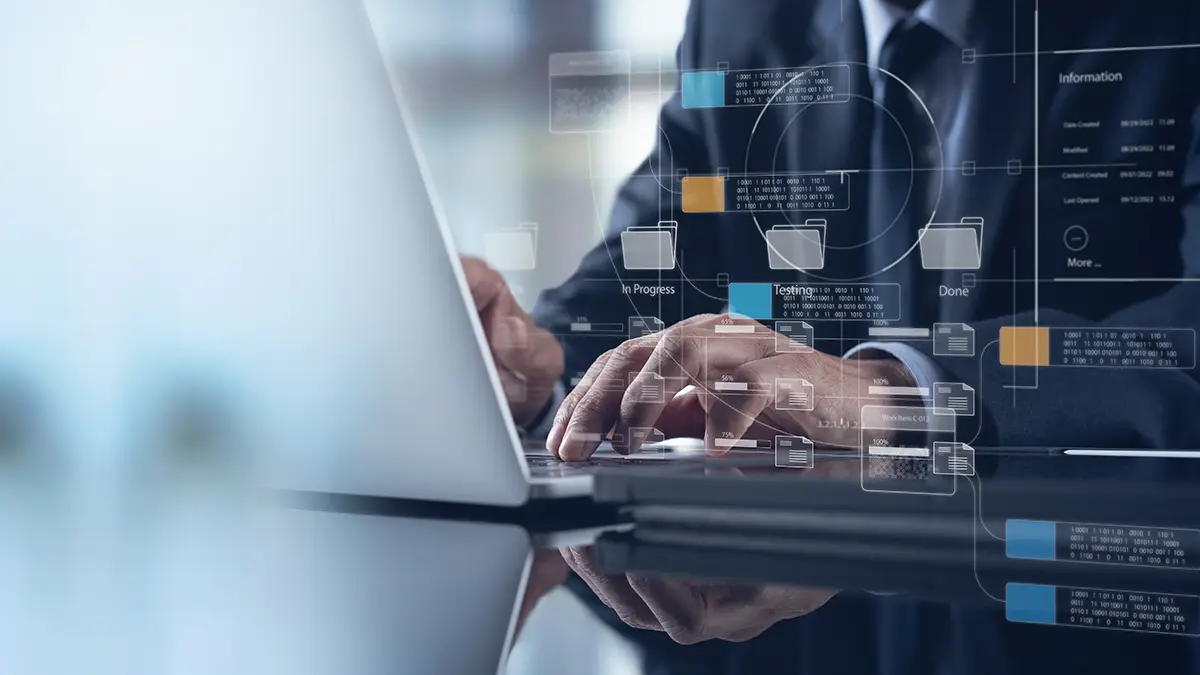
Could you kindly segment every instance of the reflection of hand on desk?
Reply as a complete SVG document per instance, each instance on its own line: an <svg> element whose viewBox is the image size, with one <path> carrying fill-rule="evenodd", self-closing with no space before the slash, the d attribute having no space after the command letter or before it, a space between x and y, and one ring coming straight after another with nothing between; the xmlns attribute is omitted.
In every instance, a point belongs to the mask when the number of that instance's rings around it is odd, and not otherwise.
<svg viewBox="0 0 1200 675"><path fill-rule="evenodd" d="M534 554L530 574L521 603L514 632L514 641L520 634L526 620L537 604L542 598L565 581L569 571L562 556L555 549L537 549Z"/></svg>

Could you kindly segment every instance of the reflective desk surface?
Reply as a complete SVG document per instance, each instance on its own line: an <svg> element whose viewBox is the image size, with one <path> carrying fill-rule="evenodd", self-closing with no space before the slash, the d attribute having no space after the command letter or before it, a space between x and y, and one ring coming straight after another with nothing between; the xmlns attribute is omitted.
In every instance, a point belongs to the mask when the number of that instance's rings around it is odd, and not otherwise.
<svg viewBox="0 0 1200 675"><path fill-rule="evenodd" d="M5 673L490 673L616 674L822 672L855 673L1196 672L1200 658L1200 591L1196 577L1198 532L1178 527L1064 531L1059 552L1092 552L1137 564L1094 564L1056 578L1032 567L1024 579L1005 566L1005 523L970 517L979 527L963 545L904 545L900 538L861 536L840 549L812 527L826 516L738 532L734 520L676 517L667 510L617 511L580 503L550 505L520 512L264 492L190 474L150 476L116 492L84 480L70 488L10 472L0 493L0 641ZM1047 544L1035 531L1020 535L1029 547Z"/></svg>

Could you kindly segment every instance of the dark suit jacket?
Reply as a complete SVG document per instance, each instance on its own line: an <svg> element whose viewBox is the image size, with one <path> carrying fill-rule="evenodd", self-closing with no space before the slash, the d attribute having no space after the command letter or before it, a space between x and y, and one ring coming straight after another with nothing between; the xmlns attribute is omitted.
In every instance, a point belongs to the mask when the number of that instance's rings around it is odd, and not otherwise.
<svg viewBox="0 0 1200 675"><path fill-rule="evenodd" d="M1200 277L1200 48L1099 51L1094 48L1200 44L1200 4L1175 0L1041 1L1034 36L1034 0L976 0L969 35L977 50L967 124L959 156L942 158L948 167L970 160L980 169L938 204L938 222L969 216L984 218L983 264L970 295L939 300L940 320L964 321L976 328L980 359L934 357L929 344L914 343L949 376L977 390L982 412L959 434L982 445L1050 445L1195 447L1200 445L1200 385L1196 370L1028 369L1001 366L994 341L1007 325L1200 328L1200 283L1143 280ZM801 273L769 271L763 234L745 214L681 214L678 176L750 171L870 168L872 104L795 106L684 109L678 93L663 107L657 148L618 194L604 242L586 256L571 279L540 297L534 318L559 335L575 320L622 323L633 313L656 315L668 325L690 315L722 311L727 295L723 281L796 281ZM962 609L941 610L935 648L920 648L901 625L913 621L915 602L846 600L843 613L824 610L778 630L795 631L806 662L839 670L837 653L869 639L873 656L859 649L854 658L876 672L930 672L929 653L946 652L974 671L1134 672L1182 669L1195 652L1191 640L1102 631L1042 628L1006 624L1001 613ZM678 57L679 70L714 69L721 61L738 70L866 61L862 22L855 0L693 0ZM621 231L670 219L679 221L678 271L659 275L622 270ZM819 214L829 220L830 244L846 244L860 232L868 174L852 175L851 210ZM583 371L616 341L566 338L567 377ZM863 262L831 253L823 276L850 280L864 275ZM847 335L846 349L862 336L863 323L816 325L820 335ZM667 295L650 298L623 294L618 281L672 287ZM1069 225L1082 225L1090 235L1086 249L1075 254L1062 241ZM1119 82L1073 85L1070 73L1119 73ZM872 96L864 70L854 69L849 87L864 101ZM1071 283L1052 279L1085 276L1140 279L1123 283ZM980 467L990 474L1020 473L1019 461ZM961 272L945 272L940 285L965 287ZM845 642L813 641L813 631L845 636ZM1170 481L1153 461L1135 469ZM1106 172L1105 178L1079 179L1083 171ZM831 630L821 615L847 622Z"/></svg>

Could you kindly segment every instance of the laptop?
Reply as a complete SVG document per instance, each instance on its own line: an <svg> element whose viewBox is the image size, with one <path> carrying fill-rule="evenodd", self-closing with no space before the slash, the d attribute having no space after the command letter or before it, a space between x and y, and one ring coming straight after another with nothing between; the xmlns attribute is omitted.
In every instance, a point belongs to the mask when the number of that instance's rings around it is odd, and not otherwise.
<svg viewBox="0 0 1200 675"><path fill-rule="evenodd" d="M343 0L185 0L170 3L122 0L112 7L68 0L14 7L6 59L23 67L0 70L0 90L23 105L0 112L0 223L0 307L0 365L15 361L34 389L53 393L67 443L85 457L140 461L137 427L156 428L147 418L170 406L170 391L204 392L208 424L236 434L243 470L271 488L511 506L536 498L587 496L592 466L565 467L543 454L532 467L509 412L452 240L403 104L399 101L362 2Z"/></svg>
<svg viewBox="0 0 1200 675"><path fill-rule="evenodd" d="M990 513L998 513L1002 506L1025 517L1043 517L1054 512L1072 522L1121 522L1130 518L1143 525L1200 528L1200 491L1200 453L1189 449L1079 448L1048 446L958 446L971 452L942 461L937 452L923 460L872 457L868 452L836 451L818 446L801 465L782 460L780 453L756 458L745 454L713 471L712 467L678 464L652 472L633 469L618 472L602 470L596 476L593 495L595 502L618 507L634 519L678 516L689 521L702 512L717 518L708 524L750 530L769 529L776 519L754 516L738 521L734 515L768 510L810 515L831 509L860 513L914 513L925 519L932 514L970 514L974 502Z"/></svg>

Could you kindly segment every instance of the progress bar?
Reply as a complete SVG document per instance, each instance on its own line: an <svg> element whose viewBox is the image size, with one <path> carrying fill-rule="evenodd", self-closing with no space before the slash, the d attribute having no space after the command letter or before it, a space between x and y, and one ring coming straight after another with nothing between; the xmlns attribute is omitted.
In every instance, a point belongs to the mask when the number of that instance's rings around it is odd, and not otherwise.
<svg viewBox="0 0 1200 675"><path fill-rule="evenodd" d="M1200 451L1194 450L1148 450L1126 449L1065 449L1064 454L1076 456L1115 457L1165 458L1192 459L1200 459Z"/></svg>

